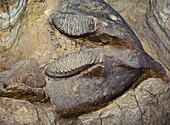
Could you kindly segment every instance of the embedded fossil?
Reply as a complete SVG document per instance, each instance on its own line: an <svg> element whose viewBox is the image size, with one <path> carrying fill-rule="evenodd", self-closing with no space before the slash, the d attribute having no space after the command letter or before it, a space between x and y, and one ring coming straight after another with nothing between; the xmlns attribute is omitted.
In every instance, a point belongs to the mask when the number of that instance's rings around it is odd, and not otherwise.
<svg viewBox="0 0 170 125"><path fill-rule="evenodd" d="M129 88L136 83L138 83L150 77L158 77L168 81L168 78L163 67L149 56L144 50L138 38L137 37L125 21L114 9L102 0L59 0L56 12L52 17L52 23L56 29L67 37L72 39L83 41L85 50L83 51L78 51L58 59L48 66L45 73L50 77L61 77L61 79L57 79L49 80L46 87L46 90L50 97L52 102L56 105L56 110L59 115L63 117L71 117L80 115L100 108L108 104L108 102L119 96ZM103 62L102 66L96 66L99 62ZM97 67L90 68L94 66Z"/></svg>
<svg viewBox="0 0 170 125"><path fill-rule="evenodd" d="M20 25L21 25L19 20L20 20L26 8L27 4L27 0L14 0L16 1L12 0L14 1L0 1L0 31L2 35L0 37L0 47L8 47L14 43L12 42L14 42L17 35L18 29L19 31Z"/></svg>
<svg viewBox="0 0 170 125"><path fill-rule="evenodd" d="M141 67L139 68L143 68L153 69L158 72L157 73L163 77L166 75L164 68L158 63L151 58L144 50L139 40L132 30L121 16L110 6L102 0L91 1L89 0L76 0L78 1L72 0L67 0L63 1L59 0L58 2L58 6L59 6L56 13L52 16L52 23L56 28L58 30L69 37L86 41L89 41L93 43L103 43L98 45L95 47L99 47L102 45L109 45L115 47L114 45L118 46L117 52L120 53L121 56L122 57L129 56L125 54L127 53L123 53L125 49L129 50L128 54L129 53L136 53L134 58L139 58ZM123 62L127 62L129 61L124 59L126 58L122 59ZM133 66L133 64L130 66L134 68L138 68L140 67ZM120 57L116 57L116 58L120 58Z"/></svg>
<svg viewBox="0 0 170 125"><path fill-rule="evenodd" d="M64 13L57 13L55 17L54 17L55 19L53 20L53 24L58 24L56 25L55 25L57 29L64 33L68 35L75 36L75 37L78 36L84 35L90 33L94 33L92 32L96 31L96 27L95 20L93 17L81 15L82 14L68 13L62 12Z"/></svg>
<svg viewBox="0 0 170 125"><path fill-rule="evenodd" d="M45 72L46 74L47 75L51 77L57 77L55 78L62 77L66 77L74 75L79 73L84 70L89 68L97 64L102 63L103 59L103 56L100 55L95 53L95 51L89 50L87 51L80 51L74 52L65 56L64 57L57 60L50 64L47 68Z"/></svg>

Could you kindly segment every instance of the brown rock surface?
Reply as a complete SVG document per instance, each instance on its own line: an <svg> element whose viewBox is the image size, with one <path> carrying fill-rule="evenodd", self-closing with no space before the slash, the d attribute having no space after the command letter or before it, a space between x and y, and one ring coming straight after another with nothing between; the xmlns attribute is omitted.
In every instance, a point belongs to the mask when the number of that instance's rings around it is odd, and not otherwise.
<svg viewBox="0 0 170 125"><path fill-rule="evenodd" d="M23 59L34 58L38 61L41 66L44 66L49 61L67 54L76 50L80 50L81 44L66 38L61 35L55 30L51 28L49 22L48 18L54 10L54 9L58 2L52 0L43 2L41 1L37 2L37 0L30 0L27 8L26 9L24 17L22 21L22 25L18 34L14 47L10 49L7 53L0 54L1 61L0 62L1 67L0 68L0 72L9 69L13 65L19 60ZM120 1L114 0L106 0L111 6L117 10L128 23L137 35L139 38L145 50L155 59L161 63L164 63L158 58L163 58L164 54L160 55L158 51L160 47L155 47L156 45L153 40L154 35L150 34L150 29L147 25L146 20L146 13L147 9L149 9L151 1L149 0L118 0ZM162 4L166 9L166 1L162 2L157 1L157 5ZM169 52L165 55L168 56ZM168 7L166 10L168 13ZM164 46L167 47L169 46Z"/></svg>
<svg viewBox="0 0 170 125"><path fill-rule="evenodd" d="M76 116L99 109L104 106L110 101L121 95L126 90L134 84L140 79L140 82L150 77L157 77L169 81L164 70L161 65L154 61L150 56L145 53L139 40L125 21L113 8L103 1L99 0L94 1L86 0L76 0L68 1L58 0L58 4L56 12L52 16L52 24L60 33L73 40L82 41L83 47L81 47L82 51L76 51L56 60L48 66L45 72L48 77L57 78L51 82L47 82L46 90L52 101L56 106L57 113L62 117L71 117ZM64 77L68 77L66 81Z"/></svg>
<svg viewBox="0 0 170 125"><path fill-rule="evenodd" d="M49 97L48 99L48 96L43 89L39 88L32 88L22 83L11 83L6 89L4 85L5 84L1 84L0 91L0 97L6 97L10 98L21 99L29 101L33 103L36 102L44 102L48 101Z"/></svg>
<svg viewBox="0 0 170 125"><path fill-rule="evenodd" d="M50 104L31 104L30 102L22 100L11 99L3 97L0 97L0 125L26 125L24 124L31 125L55 125L56 119L57 117L55 113L54 106Z"/></svg>
<svg viewBox="0 0 170 125"><path fill-rule="evenodd" d="M168 74L169 72L169 67L170 63L169 62L170 58L169 45L170 47L169 32L169 15L170 17L169 1L167 0L105 0L114 8L119 12L128 23L134 31L142 43L143 46L146 52L148 52L155 59L161 63L168 69Z"/></svg>
<svg viewBox="0 0 170 125"><path fill-rule="evenodd" d="M35 59L30 59L28 60L22 60L18 62L6 73L4 77L4 81L3 81L6 86L8 86L12 83L24 83L24 84L34 88L39 88L45 86L46 83L44 77L40 71L39 66L39 65Z"/></svg>
<svg viewBox="0 0 170 125"><path fill-rule="evenodd" d="M106 107L101 110L81 116L77 118L64 119L59 117L55 114L55 106L47 105L39 105L37 115L31 122L28 118L32 118L32 115L26 115L25 119L20 120L20 113L11 114L10 110L5 109L4 105L9 105L15 110L17 106L22 104L23 102L30 103L27 105L37 106L26 101L6 98L2 97L0 101L0 106L4 106L0 110L0 122L2 125L9 124L35 124L37 125L42 124L46 125L50 124L53 125L57 124L61 125L78 124L78 125L85 124L104 124L109 125L113 123L117 125L125 124L131 124L129 125L138 124L144 124L148 125L157 124L161 125L164 124L170 124L168 120L169 118L169 84L170 83L166 84L156 79L150 79L143 82L135 89L127 92L123 94L123 96L118 98L112 102ZM47 64L55 59L76 51L79 50L82 44L73 40L73 41L62 35L57 31L51 27L48 19L57 4L55 0L46 0L44 3L40 0L29 0L28 6L26 9L20 30L20 32L18 32L18 36L14 45L11 49L0 55L0 72L9 69L17 62L22 59L35 58L42 68ZM165 65L169 63L165 61L165 55L168 61L169 52L163 49L169 46L161 46L164 42L164 38L157 34L151 32L152 28L157 28L159 29L160 23L159 26L153 17L155 16L151 16L150 23L155 23L155 25L151 28L148 27L149 23L146 23L146 13L147 9L151 10L149 13L153 14L153 11L150 7L156 5L152 2L157 0L105 0L111 4L113 8L117 10L128 23L135 32L142 43L145 50L155 59L159 62ZM158 0L154 12L160 10L164 10L168 11L168 6L166 0ZM141 106L141 112L139 109L133 93L137 94L136 97ZM157 35L157 41L161 41L163 42L157 45L154 39ZM162 30L158 30L160 35L165 33ZM117 104L122 104L122 112L121 110ZM32 111L29 112L35 112L34 108L28 108ZM163 16L164 14L167 18L167 14L163 12ZM166 23L166 27L168 27L168 23ZM147 89L146 92L143 88ZM125 103L128 102L129 106ZM38 121L36 120L38 115ZM163 6L160 7L161 3ZM142 112L144 115L141 116ZM169 73L169 70L166 71ZM162 48L160 52L160 48Z"/></svg>
<svg viewBox="0 0 170 125"><path fill-rule="evenodd" d="M17 100L13 99L3 98L1 96L0 101L0 114L1 112L0 119L0 124L3 125L3 124L5 125L22 124L28 124L30 123L35 124L38 120L38 118L36 110L34 107L34 105L28 102L21 100Z"/></svg>
<svg viewBox="0 0 170 125"><path fill-rule="evenodd" d="M83 122L81 123L85 125L98 124L103 124L108 125L112 124L121 125L119 124L128 125L144 125L142 124L149 125L165 125L169 124L169 113L168 109L170 108L168 103L170 101L168 96L169 94L169 82L168 84L155 79L148 79L140 84L138 87L133 90L128 91L127 93L113 101L110 105L103 109L94 113L81 116L78 118Z"/></svg>
<svg viewBox="0 0 170 125"><path fill-rule="evenodd" d="M151 50L156 51L153 53L157 53L157 58L166 66L169 71L170 69L170 33L170 14L169 1L167 0L151 0L150 3L150 8L148 8L148 10L146 14L146 22L151 31L149 33L149 37L153 42L153 44L151 46L150 44ZM153 49L154 48L156 49Z"/></svg>
<svg viewBox="0 0 170 125"><path fill-rule="evenodd" d="M28 0L27 6L23 16L21 17L22 19L17 23L16 24L20 23L21 25L19 29L18 31L17 29L17 37L13 38L15 39L12 38L13 45L12 49L10 46L5 47L0 45L1 46L0 49L1 54L0 55L0 62L1 68L0 66L0 71L8 70L17 62L22 59L27 59L36 57L34 56L30 57L31 54L32 55L33 52L35 56L40 52L40 48L42 49L42 46L36 41L41 41L42 43L48 39L48 37L44 35L41 34L42 39L40 40L36 39L39 37L34 37L38 34L35 32L38 32L36 28L38 27L30 26L34 24L37 25L39 24L35 24L36 20L42 15L45 9L45 5L43 4L42 6L42 0L41 1L33 0ZM0 32L0 41L1 39L5 39L4 37L5 33L3 32L7 32L10 35L13 30L6 31ZM39 48L38 52L32 51L36 49L34 48L38 49ZM42 20L45 24L44 20L47 20L47 18ZM35 45L33 44L38 43ZM16 2L20 1L18 0ZM21 0L22 2L24 0ZM41 27L44 28L44 26ZM43 31L42 28L41 31ZM46 38L46 39L43 38L47 37ZM41 56L43 55L42 53ZM46 15L45 17L47 17ZM37 23L39 23L38 21ZM39 47L37 47L38 45ZM36 52L37 54L35 54ZM32 23L33 22L35 23ZM47 46L46 47L47 49Z"/></svg>
<svg viewBox="0 0 170 125"><path fill-rule="evenodd" d="M169 124L169 90L170 84L160 81L162 80L152 78L142 82L137 88L131 89L122 96L116 99L112 102L106 107L102 109L95 112L83 115L76 118L72 118L66 119L58 117L55 113L55 106L48 103L44 104L32 104L26 101L22 100L11 99L3 97L0 98L0 122L2 125L23 124L27 123L29 125L35 124L38 125L48 125L46 124L55 125L76 125L74 124L81 125L98 125L103 124L108 125L112 124L121 125L144 125L142 124L151 125L165 125ZM26 115L20 114L21 112Z"/></svg>

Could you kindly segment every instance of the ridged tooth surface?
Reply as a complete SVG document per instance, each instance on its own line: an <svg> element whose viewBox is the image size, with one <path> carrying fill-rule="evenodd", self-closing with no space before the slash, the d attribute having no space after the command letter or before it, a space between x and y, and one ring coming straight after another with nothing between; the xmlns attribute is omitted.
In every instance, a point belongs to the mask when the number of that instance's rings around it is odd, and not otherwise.
<svg viewBox="0 0 170 125"><path fill-rule="evenodd" d="M63 57L57 60L50 64L47 68L49 70L46 70L46 75L53 74L49 76L54 77L63 77L73 75L79 72L78 70L75 70L79 68L81 70L82 70L87 67L94 63L95 59L97 56L94 55L93 51L89 50L87 51L80 51L74 52ZM54 69L56 69L55 73L51 71Z"/></svg>
<svg viewBox="0 0 170 125"><path fill-rule="evenodd" d="M58 13L52 18L54 26L60 31L65 33L71 36L78 36L82 35L96 31L95 22L93 18L93 17L81 15L82 14L70 13L66 13L62 12L64 13ZM61 23L58 23L59 22Z"/></svg>
<svg viewBox="0 0 170 125"><path fill-rule="evenodd" d="M16 38L18 30L19 30L20 26L20 21L18 20L20 20L22 15L26 8L27 2L27 0L11 0L13 1L4 2L6 3L0 2L0 4L3 4L3 6L4 7L0 8L0 33L1 31L0 40L0 46L4 47L8 47L8 46L12 45ZM6 35L7 34L9 35Z"/></svg>

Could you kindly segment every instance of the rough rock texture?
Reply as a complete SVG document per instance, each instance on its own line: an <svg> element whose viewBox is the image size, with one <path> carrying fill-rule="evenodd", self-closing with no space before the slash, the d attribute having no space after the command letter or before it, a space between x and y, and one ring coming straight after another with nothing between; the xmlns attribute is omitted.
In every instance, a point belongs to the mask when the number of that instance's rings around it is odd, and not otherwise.
<svg viewBox="0 0 170 125"><path fill-rule="evenodd" d="M6 89L3 83L2 85L1 83L0 87L1 85L0 90L0 97L5 97L19 99L27 100L33 103L36 102L44 102L48 101L49 97L48 99L48 96L43 89L39 88L32 88L23 84L24 83L11 83Z"/></svg>
<svg viewBox="0 0 170 125"><path fill-rule="evenodd" d="M34 109L34 105L28 102L21 100L17 100L13 99L3 98L1 96L0 101L1 99L0 104L0 113L1 111L0 120L1 122L0 123L5 125L20 124L26 124L30 123L35 124L38 119L37 112L35 108Z"/></svg>
<svg viewBox="0 0 170 125"><path fill-rule="evenodd" d="M31 125L55 125L56 119L57 117L55 113L54 106L50 104L33 104L27 101L21 100L11 99L3 97L0 97L0 114L1 112L0 119L0 125L26 125L24 124Z"/></svg>
<svg viewBox="0 0 170 125"><path fill-rule="evenodd" d="M146 22L151 31L149 33L154 37L148 37L154 42L151 47L151 49L157 53L157 56L162 63L170 70L170 61L169 63L170 57L170 17L170 8L169 1L167 0L151 0L150 3L150 8L147 9L149 9L146 16ZM155 49L152 48L157 48Z"/></svg>
<svg viewBox="0 0 170 125"><path fill-rule="evenodd" d="M2 50L2 53L5 49L9 49L14 43L18 33L19 29L21 25L21 20L23 17L24 12L27 6L27 0L5 0L7 1L1 0L0 3L0 35L0 53Z"/></svg>
<svg viewBox="0 0 170 125"><path fill-rule="evenodd" d="M55 106L50 104L42 104L36 105L23 100L4 98L6 97L1 97L0 106L0 124L4 125L7 124L23 124L50 125L61 125L78 124L78 125L85 124L102 124L109 125L113 123L117 125L126 124L124 125L131 124L129 125L138 124L144 124L148 125L157 124L161 125L164 124L170 124L168 120L169 119L169 84L170 83L166 84L156 79L150 79L141 83L137 88L131 89L118 98L112 102L106 107L101 110L78 117L66 119L58 117L55 112ZM5 52L2 50L3 54L0 54L0 72L10 69L14 64L20 60L34 58L39 62L41 69L54 60L64 56L70 53L81 50L87 48L83 48L83 42L70 39L66 37L52 27L51 26L51 21L48 20L50 15L53 13L56 8L57 4L56 0L46 0L45 2L42 0L29 0L29 3L25 11L24 17L22 20L22 25L18 33L15 43L11 49ZM152 15L153 9L150 9L151 5L154 8L153 6L158 5L154 10L158 11L162 10L164 16L167 17L168 16L164 12L168 13L168 0L105 0L116 10L117 10L128 23L135 32L142 43L142 45L147 53L149 53L152 57L165 66L165 56L169 58L168 56L169 52L163 49L168 46L161 47L161 43L157 44L153 39L158 35L159 40L161 40L164 45L164 35L161 38L159 34L164 34L161 30L158 30L157 35L153 34L151 28L158 29L160 28L157 22L155 19L149 23L146 23L147 20L146 15L148 15L148 10ZM30 112L35 112L35 108L30 108L30 107L36 107L37 114L35 114L33 119L32 116L33 115L25 115L26 117L21 118L20 112L10 112L12 111L16 111L16 107L19 105L21 107L25 105L26 107L23 112L25 112L28 107L30 110ZM144 115L141 116L140 110L135 107L139 106L134 97L129 95L134 95L134 91L135 92L137 100L140 104L141 110ZM2 83L5 72L0 74L0 88L4 87ZM154 28L147 27L152 24L155 23ZM122 112L121 110L117 104L121 104ZM169 23L167 23L166 26L167 28ZM146 92L143 88L147 89ZM159 51L160 47L162 51ZM7 109L7 106L11 107ZM29 118L33 120L29 121ZM159 6L162 4L164 6ZM12 108L11 104L14 106ZM169 73L169 70L166 71ZM22 103L25 102L24 105ZM132 115L133 117L129 117ZM152 18L153 16L149 17ZM1 38L1 32L0 33Z"/></svg>
<svg viewBox="0 0 170 125"><path fill-rule="evenodd" d="M28 23L29 25L31 21L32 23L40 17L44 11L44 5L40 4L44 1L41 0L41 2L40 3L38 2L39 0L27 0L27 6L25 9L23 16L21 16L21 17L13 27L9 28L9 30L5 31L0 31L0 40L2 40L6 39L7 36L7 39L9 35L12 34L13 30L16 31L17 31L17 35L15 38L11 38L11 42L6 46L1 45L0 50L0 62L1 68L0 66L0 71L8 70L17 62L22 59L35 58L33 57L29 57L27 56L32 54L30 53L32 53L36 54L32 51L31 47L35 49L32 43L34 40L35 44L37 41L34 37L33 39L34 35L31 35L32 36L31 38L29 33L34 34L36 31L31 28L30 27L30 31L29 31L25 29L29 29ZM21 24L21 27L20 25L19 30L15 30L15 28L17 24ZM13 0L18 3L18 1L20 1L22 2L24 0L17 0L17 1ZM22 43L21 47L19 41L23 42ZM13 47L11 49L11 45L12 43ZM26 33L22 32L24 31L28 32ZM17 7L18 7L16 3L15 5ZM4 1L2 0L2 2L6 2ZM12 0L8 0L8 1L12 1ZM24 39L21 38L25 37L24 38ZM1 8L0 10L1 12ZM34 30L35 32L33 32ZM42 34L41 36L43 36ZM4 6L4 3L3 4ZM28 35L25 35L26 34Z"/></svg>
<svg viewBox="0 0 170 125"><path fill-rule="evenodd" d="M0 62L1 67L0 68L0 72L9 69L13 65L19 60L27 58L36 58L43 67L49 61L67 54L76 50L80 50L80 46L82 46L81 42L76 42L66 38L61 35L52 28L50 26L48 18L54 10L57 4L56 0L55 3L53 0L44 2L39 0L29 0L27 7L25 11L24 17L22 20L22 25L18 34L14 47L10 49L10 51L0 54L1 61ZM128 23L135 32L139 38L145 50L153 57L158 61L162 63L160 59L163 56L167 55L168 57L169 53L161 55L158 51L160 47L154 47L156 45L152 39L156 36L149 33L151 31L146 22L146 11L149 10L151 1L147 0L106 0L110 5L118 11ZM167 2L159 2L158 0L157 4L160 5L163 3L164 7L162 6L160 7L165 8L168 14ZM169 46L164 46L167 47Z"/></svg>
<svg viewBox="0 0 170 125"><path fill-rule="evenodd" d="M80 115L87 112L94 110L99 109L104 106L110 101L114 99L121 94L132 85L141 77L144 72L144 70L132 68L128 68L128 64L124 67L117 65L113 63L110 67L106 62L106 64L104 63L102 67L102 65L94 67L93 68L92 70L90 69L83 71L76 75L71 77L65 78L51 79L47 79L47 83L46 90L50 97L52 102L56 105L56 109L59 115L63 117L68 117ZM116 51L118 50L111 49L112 52L108 52L109 54L118 52ZM140 82L145 79L145 75L140 81ZM92 49L96 52L99 53L96 49ZM55 70L52 74L56 74ZM149 77L147 73L149 73L147 71L146 76ZM51 69L55 69L55 67ZM56 76L51 75L54 77ZM55 66L58 64L54 65Z"/></svg>
<svg viewBox="0 0 170 125"><path fill-rule="evenodd" d="M4 77L4 81L3 81L6 86L8 86L12 83L24 83L24 84L34 88L39 88L45 86L46 84L43 74L40 72L39 65L35 59L31 59L27 60L22 60L18 62L6 73Z"/></svg>
<svg viewBox="0 0 170 125"><path fill-rule="evenodd" d="M11 125L16 124L21 125L25 124L32 125L71 125L109 125L113 124L118 125L144 125L142 124L151 125L169 125L169 87L169 82L168 84L158 79L149 79L144 81L135 89L131 89L126 93L112 102L106 107L102 109L92 113L87 114L77 117L67 119L61 118L55 114L55 106L48 103L44 104L32 104L27 101L21 100L11 99L3 97L0 98L0 123L3 125Z"/></svg>
<svg viewBox="0 0 170 125"><path fill-rule="evenodd" d="M89 16L85 16L78 13L77 14L75 13L61 12L63 13L56 13L54 17L53 15L53 24L55 24L55 27L62 32L68 35L75 36L73 37L84 35L84 34L88 35L88 34L96 31L95 23L95 19Z"/></svg>
<svg viewBox="0 0 170 125"><path fill-rule="evenodd" d="M169 111L168 109L170 108L168 102L169 104L169 84L161 82L161 81L154 79L148 79L140 84L138 87L133 90L128 91L127 93L113 101L110 105L103 109L94 113L81 116L79 118L82 122L84 125L99 124L109 125L114 124L119 125L123 124L124 125L144 125L142 124L151 125L165 125L169 124Z"/></svg>
<svg viewBox="0 0 170 125"><path fill-rule="evenodd" d="M52 23L58 31L67 36L78 41L84 40L85 45L82 47L87 48L83 51L77 51L58 59L48 66L45 72L48 76L54 78L54 77L58 78L51 82L47 80L47 92L56 106L57 113L62 117L71 117L76 116L99 109L104 106L110 101L121 95L127 89L140 79L140 82L150 77L159 77L168 81L168 78L162 66L156 62L148 55L144 51L140 42L129 26L119 14L105 2L101 0L92 1L88 0L72 0L68 1L58 0L58 4L57 9L54 15L52 15ZM104 65L97 66L100 62ZM68 77L65 81L64 77ZM105 44L98 44L103 43Z"/></svg>
<svg viewBox="0 0 170 125"><path fill-rule="evenodd" d="M111 4L113 8L114 8L119 12L132 28L135 32L142 43L143 46L146 51L155 59L160 62L168 69L168 74L169 72L169 67L170 63L169 62L170 58L170 54L169 49L170 51L169 45L170 47L169 33L169 29L170 27L168 22L169 22L170 11L169 6L169 1L167 0L106 0L107 2Z"/></svg>

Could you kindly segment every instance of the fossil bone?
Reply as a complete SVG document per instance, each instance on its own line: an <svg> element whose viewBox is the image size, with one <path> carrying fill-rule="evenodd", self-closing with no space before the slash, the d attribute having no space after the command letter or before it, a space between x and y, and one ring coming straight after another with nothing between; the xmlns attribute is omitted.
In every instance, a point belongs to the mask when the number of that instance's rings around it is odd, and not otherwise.
<svg viewBox="0 0 170 125"><path fill-rule="evenodd" d="M152 77L161 78L167 81L169 80L163 67L145 52L138 38L122 17L112 7L102 0L58 0L58 3L56 13L52 17L52 23L57 30L66 37L72 39L70 40L82 41L84 46L82 48L83 51L78 51L67 55L56 60L47 67L46 74L50 77L56 77L48 80L46 92L49 94L51 101L55 104L57 113L63 117L70 117L77 116L96 110L100 109L105 106L111 101L121 95L129 88L134 85L135 86L145 79ZM60 79L56 78L60 77Z"/></svg>

